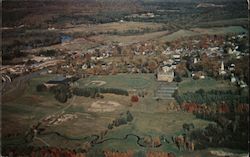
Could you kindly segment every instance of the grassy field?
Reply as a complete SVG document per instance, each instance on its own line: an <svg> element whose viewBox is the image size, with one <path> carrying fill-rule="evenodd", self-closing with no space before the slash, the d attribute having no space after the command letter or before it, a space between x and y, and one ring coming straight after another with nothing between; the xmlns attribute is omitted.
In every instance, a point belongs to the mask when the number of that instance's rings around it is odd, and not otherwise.
<svg viewBox="0 0 250 157"><path fill-rule="evenodd" d="M109 34L101 35L94 35L90 37L86 38L78 38L74 39L68 43L52 45L52 46L45 47L32 49L31 52L35 52L34 53L42 50L53 49L62 49L66 51L70 51L79 50L77 51L87 50L92 48L97 47L104 44L107 45L118 42L125 44L130 44L139 42L143 42L160 38L170 33L167 31L158 31L160 32L147 33L136 35L113 35Z"/></svg>
<svg viewBox="0 0 250 157"><path fill-rule="evenodd" d="M211 35L216 34L224 34L233 33L237 34L242 33L247 33L247 30L240 26L231 26L227 27L220 27L204 28L195 28L190 30L203 34L207 34Z"/></svg>
<svg viewBox="0 0 250 157"><path fill-rule="evenodd" d="M229 26L240 25L240 26L244 25L248 25L248 18L237 18L235 19L225 20L213 21L205 22L201 22L197 24L197 27L206 27L204 28L213 27L220 27Z"/></svg>
<svg viewBox="0 0 250 157"><path fill-rule="evenodd" d="M236 86L232 84L228 81L219 80L219 81L216 80L212 78L208 78L196 80L194 80L191 78L186 78L188 79L184 79L179 85L178 91L182 93L188 92L188 91L192 92L196 91L200 89L204 89L205 91L214 90L236 90L237 88Z"/></svg>
<svg viewBox="0 0 250 157"><path fill-rule="evenodd" d="M79 25L75 27L64 30L63 33L72 33L79 32L83 33L94 32L103 32L114 31L121 32L129 30L142 30L147 28L155 30L157 30L163 27L165 25L160 23L141 22L121 22L123 23L117 22L113 22L111 23L102 24L92 25Z"/></svg>
<svg viewBox="0 0 250 157"><path fill-rule="evenodd" d="M93 36L89 38L96 41L98 41L103 40L101 41L111 43L114 42L118 42L126 44L128 44L140 42L144 42L150 40L156 39L166 35L170 32L168 31L158 31L160 32L146 33L145 33L141 35L128 35L124 36L118 35L105 35Z"/></svg>
<svg viewBox="0 0 250 157"><path fill-rule="evenodd" d="M87 85L92 81L104 81L107 83L102 86L102 87L113 88L118 88L130 90L137 89L151 89L151 90L155 88L157 84L157 82L156 82L153 74L119 74L117 75L99 76L91 76L85 79L82 79L78 80L79 86L82 87L86 86Z"/></svg>
<svg viewBox="0 0 250 157"><path fill-rule="evenodd" d="M150 40L154 40L162 42L171 41L184 37L188 37L208 34L211 35L226 34L237 33L235 34L243 33L247 33L247 30L240 26L217 27L205 28L201 28L197 27L186 30L182 29L172 33L168 31L157 31L164 26L164 24L156 23L127 22L123 23L114 23L102 24L91 26L82 25L80 26L63 30L64 33L73 33L84 34L96 31L97 35L93 35L89 37L83 38L80 37L73 40L68 43L54 45L46 47L39 48L35 48L29 51L34 53L42 50L53 49L61 49L67 51L85 51L92 48L97 47L101 45L107 45L111 44L115 42L119 42L125 44L130 44L140 42L144 42ZM148 28L152 31L156 31L156 32L147 33L135 35L133 33L128 35L118 35L106 34L98 35L98 32L106 32L104 33L115 31L119 33L125 32L129 30L134 30L141 31Z"/></svg>
<svg viewBox="0 0 250 157"><path fill-rule="evenodd" d="M233 33L231 34L247 33L247 30L240 26L230 26L228 27L220 27L202 28L193 28L189 30L180 30L178 31L163 37L158 40L163 41L172 41L178 39L182 37L187 37L201 35L206 35L204 34L213 35L224 34L228 34Z"/></svg>
<svg viewBox="0 0 250 157"><path fill-rule="evenodd" d="M193 31L187 30L180 30L176 32L175 32L164 37L160 38L161 39L165 41L173 41L179 38L184 37L195 36L200 34L198 33Z"/></svg>
<svg viewBox="0 0 250 157"><path fill-rule="evenodd" d="M57 102L54 98L54 96L48 93L38 93L36 90L36 86L41 83L45 81L47 81L56 76L54 75L41 75L41 76L31 79L28 84L25 90L21 96L11 101L5 102L2 103L2 117L3 121L2 122L5 127L2 128L2 134L4 135L8 133L13 133L18 132L18 133L27 131L28 128L32 125L36 124L39 120L45 116L50 114L58 110L63 107L63 105Z"/></svg>
<svg viewBox="0 0 250 157"><path fill-rule="evenodd" d="M118 128L116 128L109 132L106 138L112 138L114 137L119 138L123 138L126 134L131 133L135 134L141 137L150 136L154 137L164 135L171 142L171 136L182 133L182 123L188 123L192 122L195 126L200 128L205 127L208 123L207 121L199 120L195 118L192 114L180 112L156 113L136 112L132 112L135 118L133 122L127 125L122 126ZM118 150L122 151L131 150L136 152L141 151L147 151L151 150L156 151L174 152L178 155L181 154L176 147L172 144L163 143L162 147L152 149L148 148L143 148L136 145L136 138L130 137L129 139L121 141L117 140L113 140L107 143L104 143L96 146L95 149L99 149L104 150L106 149L111 150ZM181 114L183 116L177 116Z"/></svg>
<svg viewBox="0 0 250 157"><path fill-rule="evenodd" d="M144 98L139 98L139 102L131 104L130 96L122 96L111 94L104 94L104 99L95 99L75 96L66 103L62 104L56 101L51 94L39 93L35 90L36 85L55 77L55 75L44 75L31 80L23 96L14 101L3 104L3 123L5 127L2 130L4 134L18 132L22 135L27 131L32 124L36 124L40 119L58 112L62 110L66 106L70 106L62 111L66 114L76 115L76 118L52 126L46 127L46 132L58 132L72 140L52 134L48 135L37 135L51 146L56 146L75 149L84 147L84 143L91 140L91 135L98 135L103 131L107 129L108 124L120 116L120 114L129 110L132 114L134 118L132 122L114 128L108 132L104 139L115 138L123 139L128 134L135 134L142 138L146 136L150 136L154 137L164 135L170 141L172 135L177 135L183 132L182 127L183 123L193 123L196 128L203 128L211 122L198 119L197 120L193 114L180 111L168 111L166 108L170 102L166 101L157 101L153 99L153 90L157 84L153 74L117 74L119 75L99 76L94 76L87 78L78 80L79 86L82 87L94 80L104 81L107 83L102 87L107 87L120 88L129 90L136 89L146 89L150 94ZM184 153L178 151L177 147L172 144L163 143L161 147L152 149L140 147L136 142L137 138L131 136L124 140L110 140L101 144L97 144L91 149L90 153L103 150L116 150L125 151L129 149L135 152L142 151L162 151L175 152L178 156ZM88 110L91 105L97 101L111 101L119 103L120 107L115 108L113 112L97 112ZM14 143L21 140L21 137L16 137L12 138L4 138L3 143ZM30 144L36 146L45 146L41 141L35 140Z"/></svg>

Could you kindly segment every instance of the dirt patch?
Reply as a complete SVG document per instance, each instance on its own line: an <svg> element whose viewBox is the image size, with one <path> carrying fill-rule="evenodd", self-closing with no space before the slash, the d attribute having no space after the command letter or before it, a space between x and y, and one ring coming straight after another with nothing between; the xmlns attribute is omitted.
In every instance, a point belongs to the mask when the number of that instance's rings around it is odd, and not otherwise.
<svg viewBox="0 0 250 157"><path fill-rule="evenodd" d="M227 156L234 156L243 157L247 157L250 155L248 154L237 154L229 152L228 152L221 150L211 150L210 153L217 156L224 156L222 157Z"/></svg>
<svg viewBox="0 0 250 157"><path fill-rule="evenodd" d="M104 81L99 81L95 80L93 81L92 81L86 84L86 86L101 86L107 83Z"/></svg>
<svg viewBox="0 0 250 157"><path fill-rule="evenodd" d="M113 101L95 101L97 102L93 102L88 109L88 111L93 112L110 112L114 111L120 107L121 107L121 104L117 102Z"/></svg>
<svg viewBox="0 0 250 157"><path fill-rule="evenodd" d="M68 121L78 118L76 114L64 114L60 115L52 115L47 117L42 121L46 123L47 123L48 126L54 125L58 125L63 123L67 121Z"/></svg>

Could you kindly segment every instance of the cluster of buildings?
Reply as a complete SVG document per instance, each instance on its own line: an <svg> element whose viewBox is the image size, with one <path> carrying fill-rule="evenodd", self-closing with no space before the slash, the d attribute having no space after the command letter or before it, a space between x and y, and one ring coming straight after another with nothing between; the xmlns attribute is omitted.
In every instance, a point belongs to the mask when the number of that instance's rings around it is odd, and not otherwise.
<svg viewBox="0 0 250 157"><path fill-rule="evenodd" d="M30 55L28 60L26 60L26 64L18 65L9 65L1 67L2 78L2 82L8 81L12 79L13 75L17 76L47 68L49 73L59 73L74 74L78 73L101 74L107 74L116 69L116 72L135 73L148 73L153 71L145 64L136 65L133 61L119 62L108 58L114 57L143 56L144 58L151 57L160 57L157 55L162 55L166 57L162 62L156 62L156 67L157 80L160 81L172 82L175 77L175 70L179 63L187 61L187 59L191 59L193 64L198 64L201 60L201 55L205 53L207 57L212 58L219 59L221 65L218 71L219 75L224 75L230 72L232 76L231 82L233 83L237 80L234 74L235 64L232 64L225 68L223 58L225 54L225 50L224 46L227 45L227 55L234 56L238 59L250 53L242 53L239 49L240 46L231 41L224 42L223 45L219 46L218 42L214 44L211 40L205 39L205 46L208 42L210 45L200 48L200 43L199 39L190 39L192 47L188 46L190 44L184 43L177 43L178 47L173 47L160 44L154 41L140 42L131 44L115 43L91 49L85 52L75 51L64 52L64 55L51 57ZM206 74L204 71L192 72L192 77L198 76L200 79L205 78ZM232 40L235 40L245 38L245 35L240 35L236 36L232 36ZM154 16L150 12L142 16Z"/></svg>
<svg viewBox="0 0 250 157"><path fill-rule="evenodd" d="M28 65L30 64L12 65L3 65L1 66L1 70L2 82L9 82L9 80L11 80L19 76L27 74L41 70L43 70L43 69L56 66L56 65L64 63L64 60L60 59L52 59L44 60L39 57L31 61L36 61L35 63ZM6 79L6 78L10 78L11 79Z"/></svg>
<svg viewBox="0 0 250 157"><path fill-rule="evenodd" d="M172 82L174 79L175 75L174 70L176 69L176 65L180 63L181 61L181 55L179 54L173 54L172 57L173 58L166 61L163 61L163 63L157 70L157 80L160 81Z"/></svg>
<svg viewBox="0 0 250 157"><path fill-rule="evenodd" d="M159 16L154 14L154 13L149 12L147 13L138 14L134 14L127 16L124 17L126 18L153 18L157 16Z"/></svg>

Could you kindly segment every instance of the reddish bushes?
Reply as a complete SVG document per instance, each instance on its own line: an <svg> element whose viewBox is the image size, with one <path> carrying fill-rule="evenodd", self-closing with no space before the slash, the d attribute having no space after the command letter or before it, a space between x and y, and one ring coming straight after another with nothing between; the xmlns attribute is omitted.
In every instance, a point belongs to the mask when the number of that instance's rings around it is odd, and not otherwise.
<svg viewBox="0 0 250 157"><path fill-rule="evenodd" d="M146 157L175 157L175 154L166 152L153 152L149 151L151 152L147 152Z"/></svg>
<svg viewBox="0 0 250 157"><path fill-rule="evenodd" d="M184 103L181 105L181 109L182 109L188 112L192 113L197 111L199 107L197 104L193 103Z"/></svg>
<svg viewBox="0 0 250 157"><path fill-rule="evenodd" d="M236 107L236 111L234 112L240 113L249 112L249 104L240 104Z"/></svg>
<svg viewBox="0 0 250 157"><path fill-rule="evenodd" d="M230 110L227 104L221 104L217 106L219 107L217 109L218 113L229 113L230 111Z"/></svg>
<svg viewBox="0 0 250 157"><path fill-rule="evenodd" d="M131 102L138 102L139 101L139 97L135 95L134 94L131 98Z"/></svg>
<svg viewBox="0 0 250 157"><path fill-rule="evenodd" d="M4 153L9 155L7 156L25 156L36 157L40 156L45 157L45 156L58 157L63 157L61 156L70 157L86 157L86 155L85 153L77 152L73 150L66 149L60 148L51 148L41 147L43 148L39 148L30 150L18 150L12 151L14 150L10 150Z"/></svg>
<svg viewBox="0 0 250 157"><path fill-rule="evenodd" d="M184 103L181 105L181 109L191 113L211 113L213 111L212 106L208 105L203 105L192 103ZM229 105L225 103L220 104L216 105L216 112L219 113L226 113L233 112L233 109L230 110ZM234 105L236 106L234 112L239 113L245 113L249 112L249 104L237 104L239 105Z"/></svg>
<svg viewBox="0 0 250 157"><path fill-rule="evenodd" d="M134 153L132 151L122 152L118 152L108 151L104 151L104 156L107 157L133 157Z"/></svg>
<svg viewBox="0 0 250 157"><path fill-rule="evenodd" d="M159 147L161 145L161 141L159 136L153 137L149 136L145 136L147 137L144 137L143 141L143 145L147 147L153 147L151 148L155 147Z"/></svg>

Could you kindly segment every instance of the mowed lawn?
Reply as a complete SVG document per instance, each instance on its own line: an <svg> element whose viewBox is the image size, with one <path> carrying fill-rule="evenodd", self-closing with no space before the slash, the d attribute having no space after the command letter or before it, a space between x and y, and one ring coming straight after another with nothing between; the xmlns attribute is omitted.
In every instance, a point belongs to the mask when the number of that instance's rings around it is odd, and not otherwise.
<svg viewBox="0 0 250 157"><path fill-rule="evenodd" d="M156 87L157 83L153 74L119 74L115 75L97 76L90 76L90 77L78 80L79 86L80 88L88 86L90 86L91 81L103 81L107 83L101 86L103 87L110 88L119 88L127 90L140 89L140 90L145 89L152 89L152 90Z"/></svg>
<svg viewBox="0 0 250 157"><path fill-rule="evenodd" d="M236 90L237 88L236 86L230 83L230 81L218 80L216 80L212 78L208 78L196 80L194 80L191 78L187 78L185 79L179 83L179 86L178 91L181 93L190 92L194 92L200 89L204 89L205 91L214 90Z"/></svg>

